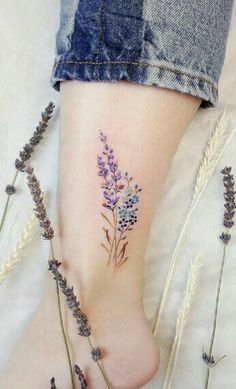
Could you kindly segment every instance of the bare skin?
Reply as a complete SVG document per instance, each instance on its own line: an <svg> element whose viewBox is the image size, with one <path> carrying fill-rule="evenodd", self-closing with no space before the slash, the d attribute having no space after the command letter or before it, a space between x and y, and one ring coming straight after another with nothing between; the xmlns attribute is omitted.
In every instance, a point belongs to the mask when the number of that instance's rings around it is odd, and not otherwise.
<svg viewBox="0 0 236 389"><path fill-rule="evenodd" d="M61 83L59 159L58 181L54 246L56 258L63 261L61 269L75 290L88 317L92 330L92 340L95 345L100 346L103 352L103 365L113 389L137 389L148 383L158 370L160 359L158 346L145 317L143 307L143 262L152 220L175 152L183 135L201 103L200 98L172 90L151 86L145 86L123 81L117 83L68 81ZM49 387L50 377L55 376L59 388L67 389L71 388L69 371L58 318L55 283L50 274L47 274L45 294L38 310L21 339L0 380L0 388L13 389L44 388ZM138 220L133 230L129 232L127 251L129 260L115 271L111 263L108 267L106 253L101 245L104 239L104 220L101 216L103 199L101 188L101 177L98 176L97 155L101 154L102 146L99 137L99 128L107 135L108 142L113 148L121 170L128 171L142 188L138 205ZM70 340L73 362L79 364L88 379L88 387L92 389L102 389L106 386L98 368L90 355L87 339L78 336L74 319L63 304L64 316Z"/></svg>

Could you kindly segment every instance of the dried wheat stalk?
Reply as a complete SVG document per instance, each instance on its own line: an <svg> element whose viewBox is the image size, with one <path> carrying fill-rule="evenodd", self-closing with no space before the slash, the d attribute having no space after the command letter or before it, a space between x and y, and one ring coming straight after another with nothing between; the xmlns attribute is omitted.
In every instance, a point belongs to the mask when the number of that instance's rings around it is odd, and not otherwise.
<svg viewBox="0 0 236 389"><path fill-rule="evenodd" d="M164 382L163 389L170 389L172 384L173 379L178 358L180 346L185 325L188 319L194 294L195 294L197 287L197 282L199 277L200 269L202 265L202 259L198 254L195 259L191 264L191 266L188 278L183 300L177 319L176 324L175 337L172 346L171 354L169 360Z"/></svg>
<svg viewBox="0 0 236 389"><path fill-rule="evenodd" d="M23 231L14 248L10 254L6 259L1 262L0 267L0 285L5 280L14 269L18 263L22 261L24 259L25 253L26 248L28 247L34 236L36 231L38 230L38 224L34 215L35 214L31 214Z"/></svg>
<svg viewBox="0 0 236 389"><path fill-rule="evenodd" d="M21 235L12 251L8 257L0 263L0 285L7 278L17 265L19 263L24 259L25 255L25 251L33 239L36 232L39 231L37 219L34 212L32 212L25 226ZM46 196L44 193L43 197L46 198Z"/></svg>
<svg viewBox="0 0 236 389"><path fill-rule="evenodd" d="M169 289L173 276L177 261L177 258L186 228L192 215L193 211L201 197L219 161L226 146L229 142L234 134L235 130L229 130L229 122L226 116L226 112L224 109L223 113L217 122L216 127L212 133L206 147L198 169L195 186L193 193L192 201L190 205L173 253L170 263L159 308L156 314L153 329L154 334L156 337L160 322L160 321L166 302Z"/></svg>

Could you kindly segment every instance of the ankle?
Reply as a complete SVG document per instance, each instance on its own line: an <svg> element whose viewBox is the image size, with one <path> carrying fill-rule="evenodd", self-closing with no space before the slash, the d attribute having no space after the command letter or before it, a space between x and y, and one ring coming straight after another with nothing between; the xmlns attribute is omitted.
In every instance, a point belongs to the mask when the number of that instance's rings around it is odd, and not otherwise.
<svg viewBox="0 0 236 389"><path fill-rule="evenodd" d="M125 267L116 272L111 266L104 266L103 258L98 258L97 253L87 250L82 250L63 241L56 238L54 242L55 257L61 262L61 271L68 281L69 285L73 285L75 290L83 304L90 305L97 305L101 299L107 305L115 301L118 306L133 305L142 306L143 284L143 271L142 262L139 257L134 266L134 257L133 261L124 265Z"/></svg>

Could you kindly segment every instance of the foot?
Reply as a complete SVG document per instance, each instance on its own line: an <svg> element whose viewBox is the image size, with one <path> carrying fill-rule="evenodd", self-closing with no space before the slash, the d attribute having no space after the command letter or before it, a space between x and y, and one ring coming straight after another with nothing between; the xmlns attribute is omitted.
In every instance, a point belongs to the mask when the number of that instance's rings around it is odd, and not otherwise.
<svg viewBox="0 0 236 389"><path fill-rule="evenodd" d="M82 310L87 314L91 329L91 340L94 346L100 346L103 357L101 362L111 385L111 389L138 389L150 381L159 368L159 351L155 340L145 317L141 299L127 290L122 292L114 287L115 281L112 286L102 280L101 284L97 283L94 295L88 291L84 294ZM39 308L17 346L0 380L0 387L7 389L44 389L50 387L50 378L54 375L58 389L72 389L65 348L59 323L55 281L52 278L51 274L47 274L46 288L45 295ZM60 295L72 352L73 363L78 364L83 371L90 389L100 389L107 388L98 366L91 357L88 339L77 335L76 323L70 312L64 304L64 296ZM69 284L72 285L69 275L66 275ZM60 266L61 272L66 273L66 269Z"/></svg>

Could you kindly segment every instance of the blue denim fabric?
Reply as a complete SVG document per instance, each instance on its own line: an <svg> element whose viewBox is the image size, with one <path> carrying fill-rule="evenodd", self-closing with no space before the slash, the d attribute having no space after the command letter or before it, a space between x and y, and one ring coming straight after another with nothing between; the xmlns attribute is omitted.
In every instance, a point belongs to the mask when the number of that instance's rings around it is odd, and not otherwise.
<svg viewBox="0 0 236 389"><path fill-rule="evenodd" d="M230 23L232 12L233 0L95 0L61 0L60 25L56 37L56 55L51 77L51 83L56 90L60 90L60 81L64 80L101 81L114 81L125 80L146 85L156 85L197 96L203 99L200 107L205 108L216 106L218 99L218 83L223 66Z"/></svg>

